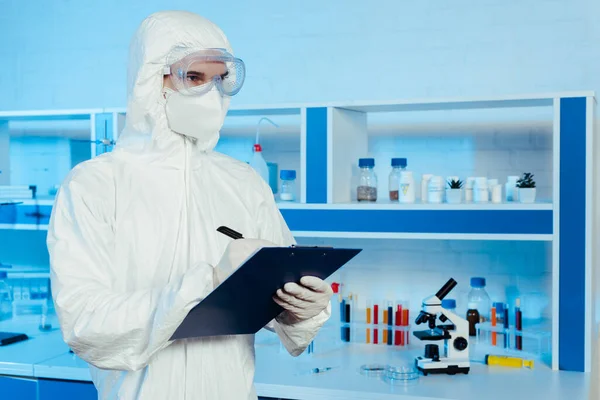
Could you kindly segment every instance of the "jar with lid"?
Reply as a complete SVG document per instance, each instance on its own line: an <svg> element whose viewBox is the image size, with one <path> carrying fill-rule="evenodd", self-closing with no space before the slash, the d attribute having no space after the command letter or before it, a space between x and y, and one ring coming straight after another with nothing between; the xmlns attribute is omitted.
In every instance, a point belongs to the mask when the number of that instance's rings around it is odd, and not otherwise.
<svg viewBox="0 0 600 400"><path fill-rule="evenodd" d="M360 158L359 163L360 172L359 183L357 189L357 200L360 202L373 202L377 201L377 177L374 170L375 164L375 160L372 158Z"/></svg>
<svg viewBox="0 0 600 400"><path fill-rule="evenodd" d="M281 170L280 173L281 184L280 199L282 201L296 201L296 170Z"/></svg>
<svg viewBox="0 0 600 400"><path fill-rule="evenodd" d="M389 175L389 185L388 183L389 191L389 197L390 201L399 201L400 191L400 181L402 172L406 170L407 164L406 158L392 158L391 163L392 169Z"/></svg>

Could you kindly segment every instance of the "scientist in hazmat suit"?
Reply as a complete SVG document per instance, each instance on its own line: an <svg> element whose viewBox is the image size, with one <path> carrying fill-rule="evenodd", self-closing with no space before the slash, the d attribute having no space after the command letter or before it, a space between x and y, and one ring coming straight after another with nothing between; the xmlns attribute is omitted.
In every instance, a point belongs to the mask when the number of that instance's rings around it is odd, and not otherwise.
<svg viewBox="0 0 600 400"><path fill-rule="evenodd" d="M91 374L100 399L213 400L257 399L254 388L254 335L243 335L170 341L170 337L189 312L251 253L264 246L289 246L295 242L277 208L270 188L248 165L213 151L231 99L243 85L245 69L243 62L234 56L224 33L211 22L193 13L172 11L155 13L141 23L130 46L127 123L113 152L99 156L76 166L61 186L53 210L47 239L51 262L52 291L64 339L75 353L90 364ZM286 310L269 325L292 355L301 354L330 315L331 288L319 278L303 277L299 284L289 283L273 299ZM223 224L253 239L233 241L215 230Z"/></svg>

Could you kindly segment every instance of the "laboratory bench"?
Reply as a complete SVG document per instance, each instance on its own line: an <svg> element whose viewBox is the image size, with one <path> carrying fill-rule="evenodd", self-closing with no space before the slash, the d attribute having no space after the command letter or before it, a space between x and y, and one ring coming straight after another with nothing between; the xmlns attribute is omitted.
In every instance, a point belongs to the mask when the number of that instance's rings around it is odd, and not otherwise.
<svg viewBox="0 0 600 400"><path fill-rule="evenodd" d="M359 370L362 364L377 363L399 366L410 364L421 349L390 350L387 346L379 345L349 344L344 347L293 358L282 349L274 334L261 331L256 340L256 365L255 384L258 395L263 399L376 400L392 399L413 400L442 400L509 399L582 400L587 399L588 375L580 372L554 371L538 362L533 370L494 368L488 367L481 362L473 361L470 374L450 376L444 375L422 376L408 384L390 385L379 378L360 375ZM39 332L36 317L0 322L0 331L24 332L30 336L30 340L0 347L0 391L2 399L18 400L95 399L97 395L86 363L72 353L62 339L55 316L49 318L55 330L47 332ZM312 368L333 368L318 374L312 373Z"/></svg>

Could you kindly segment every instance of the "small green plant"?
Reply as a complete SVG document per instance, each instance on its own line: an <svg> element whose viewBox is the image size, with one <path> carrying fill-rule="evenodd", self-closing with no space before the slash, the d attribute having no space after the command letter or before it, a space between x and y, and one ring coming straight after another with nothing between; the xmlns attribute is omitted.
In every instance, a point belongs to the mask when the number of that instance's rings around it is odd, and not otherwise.
<svg viewBox="0 0 600 400"><path fill-rule="evenodd" d="M462 188L463 184L463 183L460 179L458 180L454 180L454 179L452 180L447 182L450 189L458 189Z"/></svg>
<svg viewBox="0 0 600 400"><path fill-rule="evenodd" d="M534 188L536 187L536 183L533 179L534 175L531 173L524 173L521 178L517 181L517 185L515 185L519 188Z"/></svg>

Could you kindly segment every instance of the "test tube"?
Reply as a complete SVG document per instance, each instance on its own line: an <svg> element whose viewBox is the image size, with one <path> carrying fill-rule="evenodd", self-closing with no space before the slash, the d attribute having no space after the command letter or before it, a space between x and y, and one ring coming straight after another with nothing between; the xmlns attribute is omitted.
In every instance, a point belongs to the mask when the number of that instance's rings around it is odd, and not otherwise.
<svg viewBox="0 0 600 400"><path fill-rule="evenodd" d="M508 310L509 306L510 305L506 304L504 310L504 349L508 349L510 345L509 340L509 308Z"/></svg>
<svg viewBox="0 0 600 400"><path fill-rule="evenodd" d="M395 333L395 339L394 343L396 346L400 346L402 344L402 340L403 332L399 327L401 326L402 320L402 305L400 301L398 301L397 304L397 309L395 315L395 324L396 328Z"/></svg>
<svg viewBox="0 0 600 400"><path fill-rule="evenodd" d="M393 306L393 302L392 301L388 301L387 307L388 321L388 330L387 341L387 345L392 345L393 343L393 336L392 329L394 318Z"/></svg>
<svg viewBox="0 0 600 400"><path fill-rule="evenodd" d="M523 350L522 345L522 313L520 307L520 299L516 299L515 316L515 332L516 330L515 339L515 346L517 350Z"/></svg>
<svg viewBox="0 0 600 400"><path fill-rule="evenodd" d="M379 342L378 333L379 313L379 309L378 304L374 304L373 307L373 344L378 344Z"/></svg>
<svg viewBox="0 0 600 400"><path fill-rule="evenodd" d="M496 346L497 344L497 333L495 332L495 328L497 324L497 320L496 303L494 303L491 309L491 325L492 329L491 338L491 342L492 346Z"/></svg>
<svg viewBox="0 0 600 400"><path fill-rule="evenodd" d="M348 298L345 303L345 321L346 325L344 328L344 339L347 343L351 341L350 326L351 320L351 316L352 308L351 310L352 298L352 294L349 294Z"/></svg>
<svg viewBox="0 0 600 400"><path fill-rule="evenodd" d="M408 301L403 303L402 314L402 326L406 327L410 326L409 307L409 303ZM404 329L402 333L404 338L403 345L408 345L409 343L410 331L408 328Z"/></svg>
<svg viewBox="0 0 600 400"><path fill-rule="evenodd" d="M384 327L382 327L383 333L382 344L387 344L388 340L388 331L385 326L386 325L388 324L388 312L387 307L386 309L384 305L383 314L383 323Z"/></svg>
<svg viewBox="0 0 600 400"><path fill-rule="evenodd" d="M370 325L371 323L371 319L372 303L370 299L367 299L366 304L366 325L367 323L366 332L366 343L370 345L371 339L371 329Z"/></svg>

